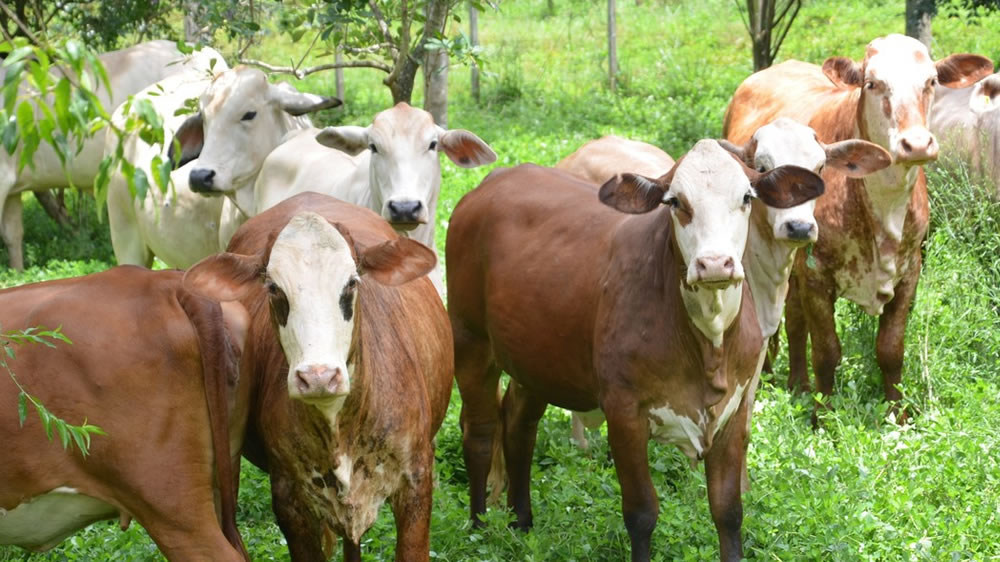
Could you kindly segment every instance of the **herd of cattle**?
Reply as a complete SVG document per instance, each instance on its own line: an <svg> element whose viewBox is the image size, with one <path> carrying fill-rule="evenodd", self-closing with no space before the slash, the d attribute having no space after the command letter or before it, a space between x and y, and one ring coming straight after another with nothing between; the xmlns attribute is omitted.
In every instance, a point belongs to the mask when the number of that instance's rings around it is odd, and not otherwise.
<svg viewBox="0 0 1000 562"><path fill-rule="evenodd" d="M455 379L462 398L461 422L473 524L481 524L491 467L502 453L516 527L531 528L530 472L538 422L549 403L578 412L576 428L605 421L634 560L648 560L659 506L646 459L649 439L677 445L693 463L704 459L710 508L724 560L739 560L750 417L768 342L786 317L792 388L807 389L805 343L810 336L818 390L829 395L841 353L833 314L836 298L846 297L879 318L876 352L888 400L898 400L906 320L917 282L929 211L923 164L935 159L946 128L951 146L997 179L1000 79L988 58L957 54L934 62L921 42L892 34L871 42L861 63L835 56L820 66L790 60L748 77L736 90L725 117L724 140L701 140L678 161L648 144L610 136L588 143L551 169L530 164L493 171L455 207L447 233L447 288L443 283L433 242L442 150L459 167L483 166L497 159L492 149L470 131L441 129L426 112L402 104L377 114L370 126L313 128L306 114L341 102L270 82L258 69L228 68L220 54L207 48L185 57L169 42L150 42L104 56L114 90L102 101L118 106L130 95L148 99L164 118L169 146L149 145L137 136L125 141L125 158L150 173L155 158L171 157L176 199L153 191L134 201L123 176L113 177L107 201L113 244L118 263L149 266L154 255L184 272L122 267L80 278L38 283L0 291L0 324L5 329L60 325L74 345L23 346L9 363L23 385L63 419L89 419L108 433L94 440L88 457L46 441L37 418L19 424L16 386L0 376L0 439L6 451L0 470L0 543L44 551L93 521L118 517L123 528L135 517L171 560L236 560L248 557L234 520L240 455L270 474L273 510L294 560L327 560L340 537L345 560L360 560L360 540L387 499L396 521L396 560L428 560L435 435L442 423ZM64 184L53 154L41 148L32 167L18 173L14 158L4 155L0 199L3 237L13 267L22 267L20 193ZM92 184L104 147L100 139L89 142L69 171L76 185ZM197 114L174 114L191 96L200 98ZM501 371L512 377L504 395L498 394Z"/></svg>

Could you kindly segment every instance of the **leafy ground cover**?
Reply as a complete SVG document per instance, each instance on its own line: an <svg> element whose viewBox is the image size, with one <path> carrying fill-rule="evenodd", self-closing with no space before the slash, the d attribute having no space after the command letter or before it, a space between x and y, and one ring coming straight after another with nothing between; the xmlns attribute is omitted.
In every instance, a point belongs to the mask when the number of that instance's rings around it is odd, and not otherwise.
<svg viewBox="0 0 1000 562"><path fill-rule="evenodd" d="M933 224L925 246L925 266L907 333L904 392L908 406L918 414L902 428L886 419L879 372L873 356L876 321L843 300L837 307L844 353L831 410L818 432L808 429L813 397L791 395L783 390L788 368L783 355L758 394L749 459L752 488L744 497L744 544L747 557L764 560L987 560L1000 558L1000 445L996 428L1000 426L1000 207L987 196L994 190L953 162L944 162L929 172ZM579 0L558 0L551 16L541 0L504 3L499 13L482 14L480 24L488 61L481 105L470 99L467 69L451 69L450 127L474 130L495 148L503 167L529 161L549 166L587 140L610 132L655 143L677 157L699 138L719 136L724 108L737 84L752 71L749 44L733 2L727 0L619 2L619 53L622 76L617 95L605 87L604 4ZM433 560L614 561L628 559L628 539L620 515L620 493L605 439L594 431L590 452L570 445L568 413L552 407L540 424L533 479L535 529L527 535L507 529L507 511L492 509L485 530L470 530L467 521L467 485L458 426L459 397L455 391L447 419L437 438L437 477L431 539ZM672 448L650 443L650 462L662 509L653 538L654 560L704 560L718 557L717 538L707 506L705 477ZM819 62L832 53L860 59L866 42L877 35L903 31L903 2L813 0L805 6L779 57ZM76 237L58 231L27 197L28 272L22 275L0 269L0 286L93 272L113 263L105 225L87 219ZM0 560L148 560L162 558L137 523L125 533L111 522L95 524L47 554L30 556L18 549L0 547ZM239 526L255 560L288 559L287 549L271 515L266 477L244 461L239 512ZM944 13L934 20L935 56L964 51L1000 58L999 17L949 17ZM377 73L347 73L347 109L325 112L319 122L365 124L391 101ZM454 206L489 170L462 170L446 162L439 214L441 248L447 221ZM386 507L362 546L367 560L392 560L395 530ZM332 76L319 75L298 84L302 90L333 91ZM282 37L272 37L263 48L272 53L294 52Z"/></svg>

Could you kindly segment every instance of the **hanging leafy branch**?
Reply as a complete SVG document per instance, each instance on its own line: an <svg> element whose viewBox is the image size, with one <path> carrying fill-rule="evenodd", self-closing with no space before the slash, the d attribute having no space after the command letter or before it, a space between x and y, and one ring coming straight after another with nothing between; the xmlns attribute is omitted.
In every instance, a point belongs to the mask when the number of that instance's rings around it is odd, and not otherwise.
<svg viewBox="0 0 1000 562"><path fill-rule="evenodd" d="M33 327L23 330L0 332L0 345L3 349L0 359L0 364L7 373L19 391L18 398L18 407L19 423L23 427L27 419L29 404L35 408L47 437L52 442L54 435L58 435L64 449L68 449L73 442L85 458L89 453L92 435L107 435L100 427L88 423L86 419L81 425L70 424L50 411L34 396L29 393L20 382L7 361L16 359L14 345L39 344L52 348L56 346L55 342L59 341L72 345L71 340L61 332L61 328L47 330L41 327Z"/></svg>

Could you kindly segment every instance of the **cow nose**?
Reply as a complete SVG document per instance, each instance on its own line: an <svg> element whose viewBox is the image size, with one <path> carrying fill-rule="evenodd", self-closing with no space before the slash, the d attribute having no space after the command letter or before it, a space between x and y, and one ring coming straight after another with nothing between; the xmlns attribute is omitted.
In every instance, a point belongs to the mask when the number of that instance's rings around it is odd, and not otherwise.
<svg viewBox="0 0 1000 562"><path fill-rule="evenodd" d="M815 241L817 233L816 224L808 221L795 220L791 220L784 223L785 234L789 240L802 242Z"/></svg>
<svg viewBox="0 0 1000 562"><path fill-rule="evenodd" d="M935 137L929 130L923 129L917 129L915 130L907 131L900 140L895 156L896 161L916 165L931 161L936 160L938 155L938 144Z"/></svg>
<svg viewBox="0 0 1000 562"><path fill-rule="evenodd" d="M421 201L417 200L393 200L388 202L388 207L391 223L412 223L421 222L420 217L423 206Z"/></svg>
<svg viewBox="0 0 1000 562"><path fill-rule="evenodd" d="M730 256L708 256L695 259L695 269L696 277L695 284L715 286L716 285L728 285L733 283L742 279L742 275L737 276L735 260Z"/></svg>
<svg viewBox="0 0 1000 562"><path fill-rule="evenodd" d="M304 398L317 398L332 397L345 394L349 391L349 386L341 368L337 367L331 368L326 365L318 365L314 364L297 368L295 372L295 383L300 395Z"/></svg>
<svg viewBox="0 0 1000 562"><path fill-rule="evenodd" d="M189 184L192 191L201 193L213 191L215 172L213 169L201 168L194 168L189 175Z"/></svg>

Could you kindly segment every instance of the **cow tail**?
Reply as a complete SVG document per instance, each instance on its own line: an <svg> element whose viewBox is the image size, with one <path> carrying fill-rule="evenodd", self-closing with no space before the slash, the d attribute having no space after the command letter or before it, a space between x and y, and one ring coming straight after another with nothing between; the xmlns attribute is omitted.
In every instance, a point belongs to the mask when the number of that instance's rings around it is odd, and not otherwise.
<svg viewBox="0 0 1000 562"><path fill-rule="evenodd" d="M181 290L178 295L178 300L196 331L203 369L203 382L209 418L217 480L219 484L223 533L229 542L246 560L250 559L236 525L236 490L234 473L230 453L228 398L228 382L238 380L239 375L238 366L239 352L234 348L226 330L220 303Z"/></svg>

